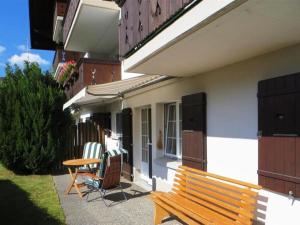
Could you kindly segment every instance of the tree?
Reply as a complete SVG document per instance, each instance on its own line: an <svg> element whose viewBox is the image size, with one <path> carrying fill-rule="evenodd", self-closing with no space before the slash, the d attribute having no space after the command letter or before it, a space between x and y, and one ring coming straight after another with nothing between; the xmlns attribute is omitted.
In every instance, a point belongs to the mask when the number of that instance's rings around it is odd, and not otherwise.
<svg viewBox="0 0 300 225"><path fill-rule="evenodd" d="M17 66L12 67L8 65L6 69L6 77L0 85L0 159L5 166L15 171L21 172L34 173L45 172L51 168L61 152L64 144L65 131L71 122L71 117L69 111L63 111L63 105L66 99L64 92L48 72L43 73L38 64L25 62L23 70Z"/></svg>

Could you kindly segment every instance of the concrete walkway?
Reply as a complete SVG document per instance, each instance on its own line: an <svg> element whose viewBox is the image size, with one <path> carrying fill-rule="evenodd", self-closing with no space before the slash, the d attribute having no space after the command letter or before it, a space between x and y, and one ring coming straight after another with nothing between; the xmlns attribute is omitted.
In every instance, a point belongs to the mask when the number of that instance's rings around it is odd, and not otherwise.
<svg viewBox="0 0 300 225"><path fill-rule="evenodd" d="M99 193L93 193L89 195L89 201L87 202L85 197L82 201L73 188L69 195L65 195L64 193L70 181L69 175L57 175L53 177L60 200L63 209L66 217L67 225L153 225L153 204L148 197L149 193L140 187L132 183L125 181L122 182L128 201L122 201L122 196L118 190L114 191L107 195L107 202L112 203L112 207L106 207L103 201L99 197ZM167 225L178 225L183 224L174 219L170 219L162 224Z"/></svg>

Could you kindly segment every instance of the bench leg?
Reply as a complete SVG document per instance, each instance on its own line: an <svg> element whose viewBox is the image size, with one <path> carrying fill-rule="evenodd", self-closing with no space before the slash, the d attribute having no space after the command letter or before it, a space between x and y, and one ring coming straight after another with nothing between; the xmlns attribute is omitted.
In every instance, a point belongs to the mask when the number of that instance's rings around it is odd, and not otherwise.
<svg viewBox="0 0 300 225"><path fill-rule="evenodd" d="M156 225L161 224L161 221L166 217L170 215L170 213L169 213L164 209L158 205L156 203L155 205L155 209L154 220L154 224Z"/></svg>

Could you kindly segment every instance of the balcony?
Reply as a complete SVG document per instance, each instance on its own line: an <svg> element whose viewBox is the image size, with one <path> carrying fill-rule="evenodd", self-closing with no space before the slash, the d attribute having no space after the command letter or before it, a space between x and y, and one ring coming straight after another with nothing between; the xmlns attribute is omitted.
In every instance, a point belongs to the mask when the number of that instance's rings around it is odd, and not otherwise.
<svg viewBox="0 0 300 225"><path fill-rule="evenodd" d="M72 0L69 5L65 17L63 28L63 36L64 48L69 51L88 52L92 52L100 54L104 57L109 57L118 55L118 25L120 8L112 1L96 0Z"/></svg>
<svg viewBox="0 0 300 225"><path fill-rule="evenodd" d="M119 61L106 61L95 59L80 58L78 62L70 77L64 82L64 89L68 99L70 99L85 87L91 85L102 84L120 80L121 78L121 65Z"/></svg>
<svg viewBox="0 0 300 225"><path fill-rule="evenodd" d="M148 39L152 35L159 32L167 22L171 20L174 15L184 11L184 8L193 0L175 0L167 1L163 0L153 1L121 0L115 0L121 7L121 18L119 30L120 40L119 39L120 51L120 55L125 56L135 49L140 45L142 41Z"/></svg>
<svg viewBox="0 0 300 225"><path fill-rule="evenodd" d="M134 73L166 75L180 77L197 75L277 50L300 43L300 13L299 15L300 5L293 1L288 4L282 1L274 1L216 0L193 0L190 4L183 8L183 12L178 11L171 19L164 22L153 31L155 26L151 25L151 17L163 17L167 12L167 7L160 7L159 13L150 14L154 11L148 6L139 5L141 14L149 12L149 16L144 16L149 19L147 32L143 34L145 27L142 22L143 18L137 17L134 4L131 0L127 0L122 7L122 20L120 28L120 48L124 57L123 63L124 71ZM134 21L140 21L143 26L138 31Z"/></svg>
<svg viewBox="0 0 300 225"><path fill-rule="evenodd" d="M62 42L62 25L65 12L67 4L66 3L57 1L55 5L53 23L53 41L57 43L58 44Z"/></svg>
<svg viewBox="0 0 300 225"><path fill-rule="evenodd" d="M54 72L54 77L56 78L63 63L67 61L73 60L75 61L79 60L82 54L78 52L64 51L63 48L57 48L54 56L52 65L52 69Z"/></svg>

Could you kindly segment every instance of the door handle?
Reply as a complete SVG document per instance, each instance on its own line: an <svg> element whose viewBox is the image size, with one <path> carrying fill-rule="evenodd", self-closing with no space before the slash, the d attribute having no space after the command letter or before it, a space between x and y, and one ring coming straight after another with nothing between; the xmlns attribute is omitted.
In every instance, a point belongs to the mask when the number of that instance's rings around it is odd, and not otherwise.
<svg viewBox="0 0 300 225"><path fill-rule="evenodd" d="M183 132L189 133L194 132L194 130L183 130Z"/></svg>

